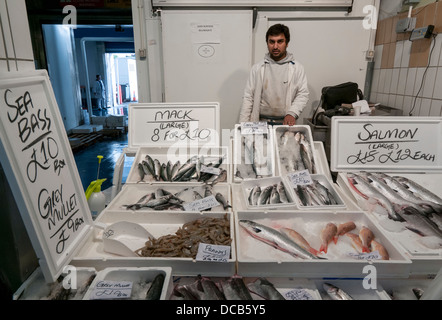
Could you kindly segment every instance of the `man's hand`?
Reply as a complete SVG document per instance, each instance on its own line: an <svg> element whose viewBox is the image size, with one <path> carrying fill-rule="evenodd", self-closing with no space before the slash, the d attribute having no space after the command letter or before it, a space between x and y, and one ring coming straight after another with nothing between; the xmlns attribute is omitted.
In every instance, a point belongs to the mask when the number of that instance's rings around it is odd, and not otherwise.
<svg viewBox="0 0 442 320"><path fill-rule="evenodd" d="M283 125L287 125L292 126L296 124L296 118L291 115L286 115L284 118Z"/></svg>

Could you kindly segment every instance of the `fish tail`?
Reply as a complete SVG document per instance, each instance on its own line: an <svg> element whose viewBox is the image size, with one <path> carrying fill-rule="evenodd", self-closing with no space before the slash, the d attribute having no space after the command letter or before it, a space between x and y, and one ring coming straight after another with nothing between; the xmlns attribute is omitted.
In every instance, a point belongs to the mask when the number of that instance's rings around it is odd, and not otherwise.
<svg viewBox="0 0 442 320"><path fill-rule="evenodd" d="M334 236L333 239L334 243L337 244L338 238L338 236Z"/></svg>
<svg viewBox="0 0 442 320"><path fill-rule="evenodd" d="M309 248L309 250L308 251L312 254L316 256L321 253L317 250L313 248Z"/></svg>
<svg viewBox="0 0 442 320"><path fill-rule="evenodd" d="M363 246L362 248L362 252L365 253L369 253L370 251L368 247L367 246Z"/></svg>
<svg viewBox="0 0 442 320"><path fill-rule="evenodd" d="M320 252L328 253L327 252L328 246L323 244L321 244L319 251Z"/></svg>

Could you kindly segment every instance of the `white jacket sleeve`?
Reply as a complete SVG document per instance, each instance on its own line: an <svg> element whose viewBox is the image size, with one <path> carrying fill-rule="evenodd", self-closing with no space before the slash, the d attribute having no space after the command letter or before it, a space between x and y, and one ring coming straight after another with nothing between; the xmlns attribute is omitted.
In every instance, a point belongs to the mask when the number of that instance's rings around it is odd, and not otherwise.
<svg viewBox="0 0 442 320"><path fill-rule="evenodd" d="M294 116L296 113L299 117L306 106L309 100L309 96L308 83L306 75L303 67L300 63L296 62L292 80L292 84L291 89L292 90L291 97L290 106L288 109L287 113Z"/></svg>
<svg viewBox="0 0 442 320"><path fill-rule="evenodd" d="M248 80L245 87L243 96L242 105L240 111L239 119L239 123L251 121L251 116L254 102L255 86L255 72L253 68L250 72Z"/></svg>

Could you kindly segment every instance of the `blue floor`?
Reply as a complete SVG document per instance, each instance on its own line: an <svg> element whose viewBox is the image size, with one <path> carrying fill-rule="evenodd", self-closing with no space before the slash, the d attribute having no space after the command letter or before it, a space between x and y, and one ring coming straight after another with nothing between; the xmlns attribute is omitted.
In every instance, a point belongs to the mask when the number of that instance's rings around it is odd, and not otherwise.
<svg viewBox="0 0 442 320"><path fill-rule="evenodd" d="M102 184L102 191L112 186L113 182L113 176L116 163L123 151L128 145L128 138L127 133L123 133L122 135L116 138L104 137L104 139L92 145L78 151L74 153L74 157L84 190L89 186L90 182L97 179L98 167L98 160L97 156L99 155L103 156L100 166L99 175L99 180L104 178L108 179Z"/></svg>

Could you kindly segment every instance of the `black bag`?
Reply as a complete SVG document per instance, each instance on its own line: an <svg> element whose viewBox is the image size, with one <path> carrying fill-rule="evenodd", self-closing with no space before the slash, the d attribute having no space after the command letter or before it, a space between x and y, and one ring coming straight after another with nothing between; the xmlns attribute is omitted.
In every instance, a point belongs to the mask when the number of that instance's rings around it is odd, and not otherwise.
<svg viewBox="0 0 442 320"><path fill-rule="evenodd" d="M339 114L345 115L347 114L340 112L344 109L340 107L342 103L351 104L355 102L364 98L362 91L358 88L358 84L353 82L347 82L338 85L332 86L323 87L322 92L321 99L318 106L315 111L312 118L312 123L317 124L318 115L325 114L329 117ZM326 113L327 109L330 112Z"/></svg>
<svg viewBox="0 0 442 320"><path fill-rule="evenodd" d="M342 103L351 104L359 100L363 99L362 91L358 88L358 84L353 82L347 82L338 85L325 87L322 90L322 97L321 97L323 109L327 110L329 109L333 109L337 106L341 106Z"/></svg>

